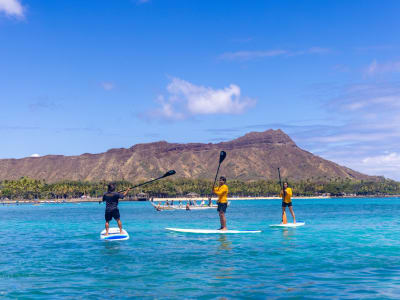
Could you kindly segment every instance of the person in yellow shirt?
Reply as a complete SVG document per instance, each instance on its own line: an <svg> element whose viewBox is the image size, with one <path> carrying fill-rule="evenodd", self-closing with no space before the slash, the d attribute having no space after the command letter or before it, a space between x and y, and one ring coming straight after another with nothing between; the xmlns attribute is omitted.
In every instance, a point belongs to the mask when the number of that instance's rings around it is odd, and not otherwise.
<svg viewBox="0 0 400 300"><path fill-rule="evenodd" d="M280 195L281 198L282 196L282 223L285 224L287 223L287 220L285 211L286 207L289 207L290 212L293 218L293 223L296 223L295 215L293 210L291 197L293 193L291 188L289 187L287 182L284 182L283 186L283 190L281 190Z"/></svg>
<svg viewBox="0 0 400 300"><path fill-rule="evenodd" d="M218 197L218 206L217 210L219 213L220 221L221 225L220 230L227 230L225 212L226 214L227 204L228 187L226 184L226 178L222 175L219 180L219 185L218 187L214 187L213 191Z"/></svg>

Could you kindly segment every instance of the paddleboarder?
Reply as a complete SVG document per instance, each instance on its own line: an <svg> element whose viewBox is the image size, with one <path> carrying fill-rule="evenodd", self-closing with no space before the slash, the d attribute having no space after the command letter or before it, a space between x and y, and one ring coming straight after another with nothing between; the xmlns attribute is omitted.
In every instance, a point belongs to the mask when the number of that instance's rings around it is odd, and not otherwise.
<svg viewBox="0 0 400 300"><path fill-rule="evenodd" d="M227 204L228 187L226 184L226 178L222 175L219 179L219 185L218 187L214 187L213 191L218 197L218 206L217 210L219 213L220 220L221 226L219 230L227 230L225 212L226 214Z"/></svg>
<svg viewBox="0 0 400 300"><path fill-rule="evenodd" d="M109 185L108 183L108 192L103 195L103 199L106 203L105 216L105 227L106 231L105 235L107 236L108 235L109 227L109 223L112 219L113 218L117 221L119 229L121 234L123 233L122 228L122 223L120 219L120 215L118 207L118 201L126 196L130 189L129 187L123 194L114 191L116 187L114 183L110 183Z"/></svg>
<svg viewBox="0 0 400 300"><path fill-rule="evenodd" d="M281 190L280 195L281 198L282 196L282 224L286 224L287 222L286 214L285 211L286 207L288 207L293 218L293 223L296 223L295 215L293 210L291 197L293 193L291 188L289 187L287 182L284 182L283 185L283 190Z"/></svg>

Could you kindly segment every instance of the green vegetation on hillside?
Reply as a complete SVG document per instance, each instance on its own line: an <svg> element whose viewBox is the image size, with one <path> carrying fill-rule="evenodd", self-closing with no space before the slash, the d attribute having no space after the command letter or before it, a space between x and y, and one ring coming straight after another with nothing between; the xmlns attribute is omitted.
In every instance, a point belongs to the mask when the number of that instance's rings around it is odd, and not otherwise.
<svg viewBox="0 0 400 300"><path fill-rule="evenodd" d="M107 182L96 182L66 181L55 183L46 183L45 181L32 179L27 177L23 177L18 180L5 180L0 183L0 198L17 199L55 199L78 198L84 195L92 197L100 197L106 190ZM392 180L384 179L378 182L372 182L337 179L325 182L314 182L310 180L289 183L293 190L295 196L316 196L329 194L333 196L354 195L391 195L400 194L400 183ZM201 180L178 179L174 180L161 180L142 187L131 192L132 195L141 192L147 193L151 196L158 197L167 197L184 196L191 192L195 192L202 196L209 196L212 183L211 181ZM276 196L280 190L278 181L263 181L265 180L246 182L233 180L228 182L230 192L229 196ZM124 180L117 182L117 190L123 190L133 184Z"/></svg>

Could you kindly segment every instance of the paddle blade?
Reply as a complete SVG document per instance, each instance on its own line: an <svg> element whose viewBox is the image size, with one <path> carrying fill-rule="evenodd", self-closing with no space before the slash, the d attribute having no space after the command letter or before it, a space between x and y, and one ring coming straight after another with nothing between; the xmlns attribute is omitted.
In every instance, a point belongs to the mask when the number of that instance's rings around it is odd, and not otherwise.
<svg viewBox="0 0 400 300"><path fill-rule="evenodd" d="M175 170L171 170L169 171L163 175L163 178L166 177L176 174L176 171Z"/></svg>
<svg viewBox="0 0 400 300"><path fill-rule="evenodd" d="M225 151L221 151L220 153L219 164L221 164L223 162L226 157L226 152Z"/></svg>

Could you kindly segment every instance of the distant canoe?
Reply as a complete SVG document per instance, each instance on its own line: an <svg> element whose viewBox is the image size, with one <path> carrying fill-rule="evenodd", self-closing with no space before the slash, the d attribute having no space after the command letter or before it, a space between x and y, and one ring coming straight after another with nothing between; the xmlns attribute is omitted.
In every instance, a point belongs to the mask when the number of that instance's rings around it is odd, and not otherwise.
<svg viewBox="0 0 400 300"><path fill-rule="evenodd" d="M210 206L206 205L202 205L196 206L198 205L193 205L189 206L189 209L186 208L186 205L158 205L153 202L150 201L150 202L154 208L158 211L162 211L167 210L171 211L172 210L190 210L188 211L195 210L201 210L216 209L218 206L214 204ZM230 204L230 202L228 202L228 207Z"/></svg>

